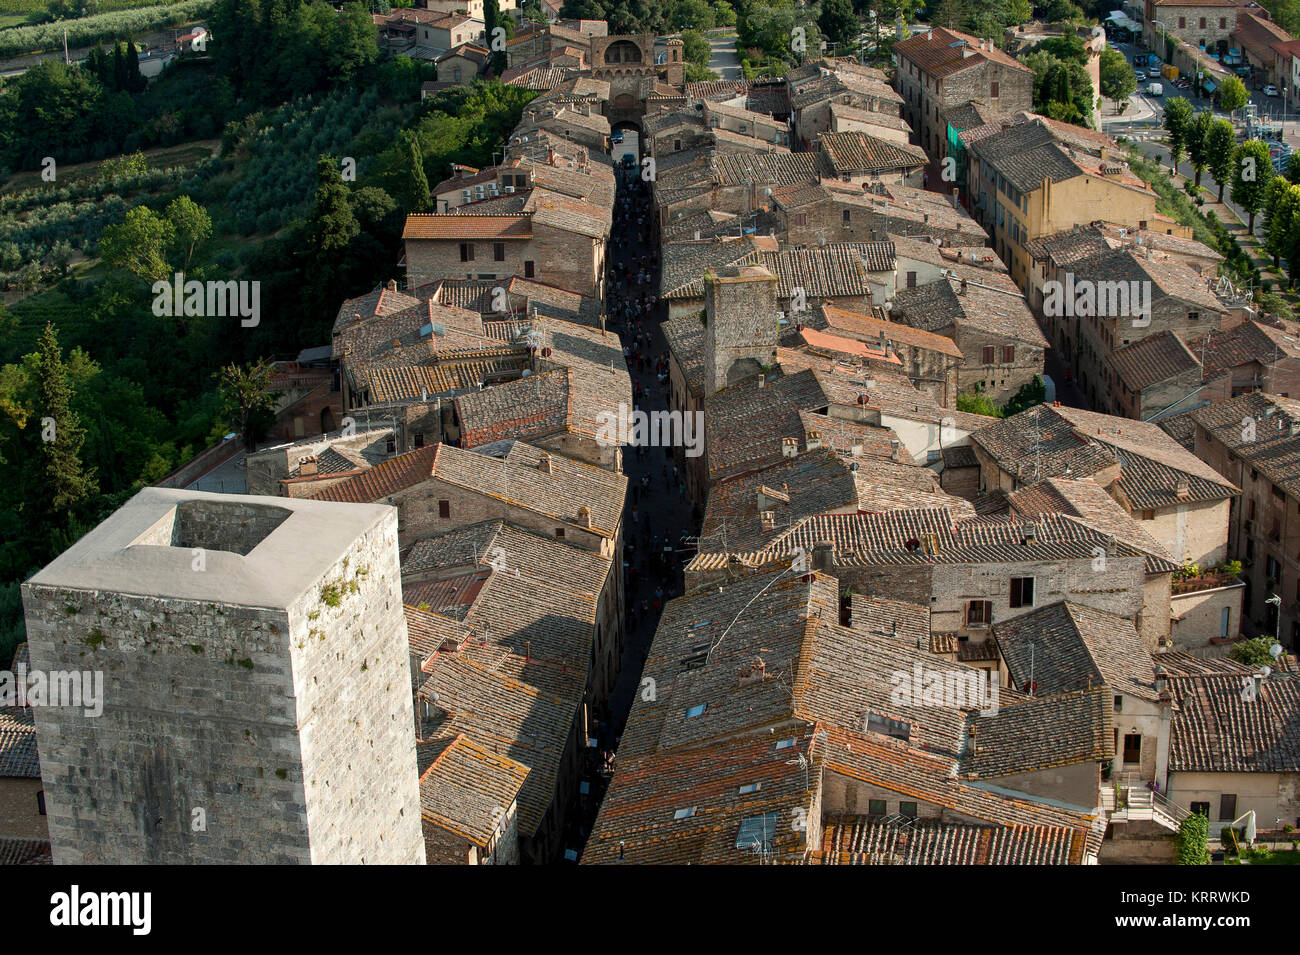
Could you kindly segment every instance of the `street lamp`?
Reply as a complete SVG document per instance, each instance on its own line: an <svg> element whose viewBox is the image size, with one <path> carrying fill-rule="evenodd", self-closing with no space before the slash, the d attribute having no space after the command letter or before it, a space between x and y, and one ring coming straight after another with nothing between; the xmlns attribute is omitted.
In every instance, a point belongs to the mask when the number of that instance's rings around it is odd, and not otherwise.
<svg viewBox="0 0 1300 955"><path fill-rule="evenodd" d="M1266 599L1265 603L1276 607L1275 624L1275 643L1280 645L1280 616L1281 600L1280 596L1275 593Z"/></svg>

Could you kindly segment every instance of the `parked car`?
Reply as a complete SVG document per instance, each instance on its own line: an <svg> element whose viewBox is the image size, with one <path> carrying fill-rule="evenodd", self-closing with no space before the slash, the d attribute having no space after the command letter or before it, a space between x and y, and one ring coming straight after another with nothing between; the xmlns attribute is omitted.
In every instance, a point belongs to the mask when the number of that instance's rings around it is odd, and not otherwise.
<svg viewBox="0 0 1300 955"><path fill-rule="evenodd" d="M614 131L611 135L610 140L612 144L621 144L624 140L624 130L619 129Z"/></svg>
<svg viewBox="0 0 1300 955"><path fill-rule="evenodd" d="M1135 76L1138 82L1144 82L1147 78L1147 73L1142 70L1135 70Z"/></svg>
<svg viewBox="0 0 1300 955"><path fill-rule="evenodd" d="M1163 87L1161 83L1153 82L1146 87L1147 94L1152 96L1159 97L1163 95Z"/></svg>
<svg viewBox="0 0 1300 955"><path fill-rule="evenodd" d="M1279 94L1277 87L1273 84L1268 84L1263 91L1265 96L1270 97L1277 97Z"/></svg>

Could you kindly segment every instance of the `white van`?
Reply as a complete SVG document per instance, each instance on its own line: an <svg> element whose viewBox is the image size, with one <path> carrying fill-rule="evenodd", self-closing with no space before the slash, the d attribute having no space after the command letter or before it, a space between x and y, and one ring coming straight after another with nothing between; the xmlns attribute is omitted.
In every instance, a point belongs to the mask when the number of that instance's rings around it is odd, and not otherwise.
<svg viewBox="0 0 1300 955"><path fill-rule="evenodd" d="M1147 95L1159 97L1163 95L1163 88L1162 83L1154 82L1147 85L1146 89Z"/></svg>

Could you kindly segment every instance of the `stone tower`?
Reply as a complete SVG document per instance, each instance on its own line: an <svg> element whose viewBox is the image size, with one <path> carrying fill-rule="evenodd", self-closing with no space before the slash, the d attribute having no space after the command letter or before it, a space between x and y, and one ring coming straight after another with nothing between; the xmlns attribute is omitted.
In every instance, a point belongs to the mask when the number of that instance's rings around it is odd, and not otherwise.
<svg viewBox="0 0 1300 955"><path fill-rule="evenodd" d="M391 507L147 488L22 586L32 671L97 671L103 674L102 714L89 716L83 707L35 707L51 842L56 863L424 863L405 618L401 599L396 510Z"/></svg>
<svg viewBox="0 0 1300 955"><path fill-rule="evenodd" d="M683 84L684 78L684 42L679 38L668 38L666 42L665 80L668 85L678 86Z"/></svg>
<svg viewBox="0 0 1300 955"><path fill-rule="evenodd" d="M705 395L710 395L723 388L758 373L762 367L776 363L779 328L776 300L777 278L763 266L733 266L720 269L717 274L705 277L706 326L705 331Z"/></svg>

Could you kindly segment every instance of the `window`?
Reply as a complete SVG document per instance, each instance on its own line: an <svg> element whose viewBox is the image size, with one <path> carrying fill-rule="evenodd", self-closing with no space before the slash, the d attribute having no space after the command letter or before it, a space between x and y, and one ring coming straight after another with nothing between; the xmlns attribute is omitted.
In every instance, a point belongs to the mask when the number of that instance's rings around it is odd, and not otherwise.
<svg viewBox="0 0 1300 955"><path fill-rule="evenodd" d="M1155 510L1145 510L1141 512L1141 520L1147 521L1151 521L1155 519Z"/></svg>
<svg viewBox="0 0 1300 955"><path fill-rule="evenodd" d="M1210 802L1190 802L1190 809L1191 813L1201 815L1208 819L1210 814Z"/></svg>
<svg viewBox="0 0 1300 955"><path fill-rule="evenodd" d="M734 848L758 852L770 851L780 820L780 812L771 812L758 816L745 818L740 825Z"/></svg>
<svg viewBox="0 0 1300 955"><path fill-rule="evenodd" d="M685 718L690 719L695 718L703 714L706 710L708 704L700 704L689 707L686 711Z"/></svg>
<svg viewBox="0 0 1300 955"><path fill-rule="evenodd" d="M524 265L524 274L526 278L531 278L535 277L535 264L533 260L525 260Z"/></svg>
<svg viewBox="0 0 1300 955"><path fill-rule="evenodd" d="M438 504L439 510L439 518L446 519L450 518L450 504L449 500L439 500Z"/></svg>
<svg viewBox="0 0 1300 955"><path fill-rule="evenodd" d="M777 751L794 747L796 740L793 738L777 741L776 748Z"/></svg>
<svg viewBox="0 0 1300 955"><path fill-rule="evenodd" d="M1139 763L1141 752L1141 738L1140 734L1125 734L1123 744L1123 763Z"/></svg>
<svg viewBox="0 0 1300 955"><path fill-rule="evenodd" d="M413 439L414 447L418 449L424 447L424 433L421 431L417 431L413 433Z"/></svg>
<svg viewBox="0 0 1300 955"><path fill-rule="evenodd" d="M1186 29L1186 17L1178 17L1178 23L1179 29Z"/></svg>
<svg viewBox="0 0 1300 955"><path fill-rule="evenodd" d="M1221 611L1220 630L1220 637L1225 638L1229 636L1229 632L1231 620L1231 609L1225 606ZM1300 600L1300 581L1298 581L1297 589L1298 591L1298 600Z"/></svg>
<svg viewBox="0 0 1300 955"><path fill-rule="evenodd" d="M1280 563L1270 554L1266 559L1266 575L1270 580L1275 581L1280 580Z"/></svg>
<svg viewBox="0 0 1300 955"><path fill-rule="evenodd" d="M739 787L739 794L742 795L751 794L760 790L761 788L761 782L756 782L754 783L746 784Z"/></svg>
<svg viewBox="0 0 1300 955"><path fill-rule="evenodd" d="M1119 695L1115 695L1113 698L1113 708L1114 712L1122 712L1123 697Z"/></svg>
<svg viewBox="0 0 1300 955"><path fill-rule="evenodd" d="M1203 30L1206 28L1207 18L1201 17L1199 20L1199 28Z"/></svg>
<svg viewBox="0 0 1300 955"><path fill-rule="evenodd" d="M984 346L982 349L982 364L987 365L992 365L995 361L995 350L994 346Z"/></svg>
<svg viewBox="0 0 1300 955"><path fill-rule="evenodd" d="M682 140L676 139L674 142L674 151L680 151L682 148Z"/></svg>
<svg viewBox="0 0 1300 955"><path fill-rule="evenodd" d="M916 819L918 814L918 804L913 801L900 801L899 806L899 814L909 819Z"/></svg>
<svg viewBox="0 0 1300 955"><path fill-rule="evenodd" d="M906 288L915 288L917 284L917 273L914 271L910 271L906 273Z"/></svg>
<svg viewBox="0 0 1300 955"><path fill-rule="evenodd" d="M504 242L495 242L493 245L493 257L495 262L503 262L505 259L505 246Z"/></svg>
<svg viewBox="0 0 1300 955"><path fill-rule="evenodd" d="M980 628L987 627L991 624L992 610L992 602L985 600L976 600L968 602L966 614L966 628Z"/></svg>
<svg viewBox="0 0 1300 955"><path fill-rule="evenodd" d="M1198 322L1200 317L1199 312L1192 311L1188 313L1188 322Z"/></svg>
<svg viewBox="0 0 1300 955"><path fill-rule="evenodd" d="M473 244L465 243L460 243L460 261L465 262L474 261L474 248Z"/></svg>
<svg viewBox="0 0 1300 955"><path fill-rule="evenodd" d="M992 81L990 88L990 95L992 99L997 99L999 96L999 83L996 81Z"/></svg>
<svg viewBox="0 0 1300 955"><path fill-rule="evenodd" d="M1002 362L1005 364L1012 364L1015 360L1015 346L1002 346Z"/></svg>
<svg viewBox="0 0 1300 955"><path fill-rule="evenodd" d="M851 214L851 210L846 208L842 212L842 222L846 225L850 223Z"/></svg>
<svg viewBox="0 0 1300 955"><path fill-rule="evenodd" d="M1230 822L1236 819L1237 815L1236 810L1236 794L1221 794L1220 798L1219 817L1219 821L1225 821Z"/></svg>
<svg viewBox="0 0 1300 955"><path fill-rule="evenodd" d="M868 815L875 816L885 816L887 811L885 800L875 799L868 800Z"/></svg>
<svg viewBox="0 0 1300 955"><path fill-rule="evenodd" d="M1219 18L1219 29L1226 29L1226 18Z"/></svg>
<svg viewBox="0 0 1300 955"><path fill-rule="evenodd" d="M396 441L394 436L389 435L386 440L386 454L394 454L396 450Z"/></svg>
<svg viewBox="0 0 1300 955"><path fill-rule="evenodd" d="M690 807L692 808L679 809L674 812L674 820L679 820L692 817L696 811L696 807Z"/></svg>
<svg viewBox="0 0 1300 955"><path fill-rule="evenodd" d="M557 527L555 530L555 538L565 538L565 528L561 527Z"/></svg>
<svg viewBox="0 0 1300 955"><path fill-rule="evenodd" d="M1016 577L1010 579L1010 606L1014 608L1025 607L1032 607L1034 603L1034 577Z"/></svg>
<svg viewBox="0 0 1300 955"><path fill-rule="evenodd" d="M807 222L807 215L804 213L799 213L794 216L796 226L806 226Z"/></svg>

